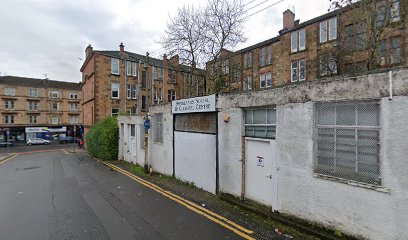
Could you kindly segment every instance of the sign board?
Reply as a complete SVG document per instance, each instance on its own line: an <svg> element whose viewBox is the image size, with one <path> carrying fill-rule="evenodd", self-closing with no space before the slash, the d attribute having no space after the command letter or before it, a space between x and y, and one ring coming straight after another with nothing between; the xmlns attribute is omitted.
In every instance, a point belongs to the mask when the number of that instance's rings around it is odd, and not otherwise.
<svg viewBox="0 0 408 240"><path fill-rule="evenodd" d="M215 94L208 96L198 97L186 99L176 100L172 101L172 112L173 114L186 113L207 112L215 112L216 110L216 98Z"/></svg>
<svg viewBox="0 0 408 240"><path fill-rule="evenodd" d="M150 130L150 119L149 121L148 119L144 121L144 129L148 130L149 128Z"/></svg>
<svg viewBox="0 0 408 240"><path fill-rule="evenodd" d="M264 158L259 156L257 156L257 166L264 167Z"/></svg>
<svg viewBox="0 0 408 240"><path fill-rule="evenodd" d="M26 127L25 130L26 133L35 132L66 132L67 128L66 127L56 128L40 127Z"/></svg>

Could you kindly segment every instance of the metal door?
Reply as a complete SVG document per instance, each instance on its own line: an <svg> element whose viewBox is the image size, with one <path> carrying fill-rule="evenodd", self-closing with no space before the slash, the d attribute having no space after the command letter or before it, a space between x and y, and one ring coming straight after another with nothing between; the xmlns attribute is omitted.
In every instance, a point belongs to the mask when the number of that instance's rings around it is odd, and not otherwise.
<svg viewBox="0 0 408 240"><path fill-rule="evenodd" d="M175 115L174 138L174 151L175 156L174 161L174 168L175 176L180 179L188 182L192 182L196 187L201 188L207 191L215 194L217 190L217 165L216 146L217 142L216 127L217 129L216 122L217 117L216 113L196 113L192 114L181 114Z"/></svg>
<svg viewBox="0 0 408 240"><path fill-rule="evenodd" d="M272 206L272 210L276 208L277 196L276 167L276 144L275 140L269 139L246 138L246 158L245 167L246 171L245 178L245 194L246 198L259 202L268 206Z"/></svg>

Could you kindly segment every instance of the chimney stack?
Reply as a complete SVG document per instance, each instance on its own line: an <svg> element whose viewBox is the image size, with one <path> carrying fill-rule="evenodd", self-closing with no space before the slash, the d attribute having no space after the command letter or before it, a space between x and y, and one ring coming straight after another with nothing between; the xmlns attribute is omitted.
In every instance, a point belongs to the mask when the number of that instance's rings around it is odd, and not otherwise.
<svg viewBox="0 0 408 240"><path fill-rule="evenodd" d="M120 52L123 53L124 51L125 46L124 45L122 41L119 46L120 48Z"/></svg>
<svg viewBox="0 0 408 240"><path fill-rule="evenodd" d="M93 50L93 46L92 48L91 44L89 44L86 49L85 52L86 54L85 59L92 54Z"/></svg>
<svg viewBox="0 0 408 240"><path fill-rule="evenodd" d="M295 14L290 10L288 9L283 12L283 29L290 29L294 27L295 25Z"/></svg>

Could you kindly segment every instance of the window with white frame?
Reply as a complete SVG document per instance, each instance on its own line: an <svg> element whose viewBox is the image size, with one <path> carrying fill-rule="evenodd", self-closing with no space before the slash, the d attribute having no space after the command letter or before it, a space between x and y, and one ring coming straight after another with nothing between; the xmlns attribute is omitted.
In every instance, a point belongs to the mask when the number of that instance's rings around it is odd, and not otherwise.
<svg viewBox="0 0 408 240"><path fill-rule="evenodd" d="M78 99L78 93L72 92L71 92L69 96L70 96L70 99Z"/></svg>
<svg viewBox="0 0 408 240"><path fill-rule="evenodd" d="M394 22L399 21L400 19L400 0L393 0L391 6L390 11L391 21Z"/></svg>
<svg viewBox="0 0 408 240"><path fill-rule="evenodd" d="M244 68L251 68L252 66L252 52L250 51L246 53L244 53Z"/></svg>
<svg viewBox="0 0 408 240"><path fill-rule="evenodd" d="M51 102L49 106L50 106L50 110L53 111L58 111L60 107L60 104L57 102Z"/></svg>
<svg viewBox="0 0 408 240"><path fill-rule="evenodd" d="M119 99L119 83L115 82L112 82L111 85L111 98L115 99Z"/></svg>
<svg viewBox="0 0 408 240"><path fill-rule="evenodd" d="M266 65L265 62L266 49L267 48L263 47L261 48L260 49L260 59L259 64L261 67Z"/></svg>
<svg viewBox="0 0 408 240"><path fill-rule="evenodd" d="M156 68L157 74L157 79L162 80L163 78L163 68L159 67Z"/></svg>
<svg viewBox="0 0 408 240"><path fill-rule="evenodd" d="M158 143L163 143L163 114L161 113L156 113L158 114L154 114L154 118L155 128L154 126L155 132L154 137L154 141Z"/></svg>
<svg viewBox="0 0 408 240"><path fill-rule="evenodd" d="M306 49L306 31L304 28L299 30L291 32L291 53L301 51Z"/></svg>
<svg viewBox="0 0 408 240"><path fill-rule="evenodd" d="M111 73L113 74L117 74L118 76L119 72L119 59L113 58L111 58Z"/></svg>
<svg viewBox="0 0 408 240"><path fill-rule="evenodd" d="M70 103L70 111L76 111L74 112L78 111L78 103Z"/></svg>
<svg viewBox="0 0 408 240"><path fill-rule="evenodd" d="M137 97L137 86L136 85L132 85L132 99L136 99Z"/></svg>
<svg viewBox="0 0 408 240"><path fill-rule="evenodd" d="M137 76L138 71L137 70L137 63L133 62L132 65L133 69L132 74L133 72L133 76Z"/></svg>
<svg viewBox="0 0 408 240"><path fill-rule="evenodd" d="M34 110L38 110L38 105L39 107L38 101L30 101L28 102L29 104L29 110L33 111Z"/></svg>
<svg viewBox="0 0 408 240"><path fill-rule="evenodd" d="M261 89L265 88L269 88L272 87L272 77L271 72L266 73L260 74L260 87Z"/></svg>
<svg viewBox="0 0 408 240"><path fill-rule="evenodd" d="M272 45L271 45L267 47L266 50L266 65L268 65L272 64Z"/></svg>
<svg viewBox="0 0 408 240"><path fill-rule="evenodd" d="M291 66L291 82L303 81L306 80L306 60L302 59L303 60L292 61Z"/></svg>
<svg viewBox="0 0 408 240"><path fill-rule="evenodd" d="M316 139L317 151L317 157L315 162L314 171L316 173L374 185L381 185L380 168L380 159L379 155L380 147L380 107L378 102L362 102L352 102L320 103L316 104L316 127L317 135Z"/></svg>
<svg viewBox="0 0 408 240"><path fill-rule="evenodd" d="M111 111L111 116L118 116L119 114L119 108L112 108Z"/></svg>
<svg viewBox="0 0 408 240"><path fill-rule="evenodd" d="M4 105L6 110L14 110L15 108L15 101L13 100L5 100L5 105Z"/></svg>
<svg viewBox="0 0 408 240"><path fill-rule="evenodd" d="M132 85L128 84L127 85L127 99L131 99L132 91Z"/></svg>
<svg viewBox="0 0 408 240"><path fill-rule="evenodd" d="M337 17L334 17L320 22L319 26L320 32L320 43L322 43L333 40L337 39Z"/></svg>
<svg viewBox="0 0 408 240"><path fill-rule="evenodd" d="M175 100L176 100L176 91L174 90L168 90L168 100L169 102Z"/></svg>
<svg viewBox="0 0 408 240"><path fill-rule="evenodd" d="M15 88L7 87L5 88L4 89L4 95L9 96L15 96L16 89Z"/></svg>
<svg viewBox="0 0 408 240"><path fill-rule="evenodd" d="M132 65L130 64L133 64L129 61L126 61L126 72L127 76L131 76L132 70Z"/></svg>
<svg viewBox="0 0 408 240"><path fill-rule="evenodd" d="M223 74L229 74L229 60L224 60L222 63L222 70Z"/></svg>
<svg viewBox="0 0 408 240"><path fill-rule="evenodd" d="M49 91L49 98L55 98L53 99L60 98L61 98L61 92L57 91Z"/></svg>
<svg viewBox="0 0 408 240"><path fill-rule="evenodd" d="M39 89L35 88L30 88L29 91L29 97L38 97L39 95Z"/></svg>
<svg viewBox="0 0 408 240"><path fill-rule="evenodd" d="M271 46L263 47L260 50L260 67L267 66L265 65L270 65L272 62L272 46L270 45Z"/></svg>
<svg viewBox="0 0 408 240"><path fill-rule="evenodd" d="M244 109L245 119L245 136L250 137L265 138L274 139L276 135L276 108L264 108L262 109Z"/></svg>
<svg viewBox="0 0 408 240"><path fill-rule="evenodd" d="M28 119L28 123L33 124L37 124L38 120L37 122L38 119L38 116L36 115L29 115Z"/></svg>
<svg viewBox="0 0 408 240"><path fill-rule="evenodd" d="M4 124L14 124L15 122L15 116L13 115L3 115L3 120Z"/></svg>
<svg viewBox="0 0 408 240"><path fill-rule="evenodd" d="M79 118L78 115L69 115L69 123L74 124L78 123Z"/></svg>
<svg viewBox="0 0 408 240"><path fill-rule="evenodd" d="M52 117L50 117L49 122L51 124L59 124L60 122L60 118L56 116Z"/></svg>
<svg viewBox="0 0 408 240"><path fill-rule="evenodd" d="M245 91L252 90L252 76L247 76L246 78L245 76L244 85L244 89Z"/></svg>

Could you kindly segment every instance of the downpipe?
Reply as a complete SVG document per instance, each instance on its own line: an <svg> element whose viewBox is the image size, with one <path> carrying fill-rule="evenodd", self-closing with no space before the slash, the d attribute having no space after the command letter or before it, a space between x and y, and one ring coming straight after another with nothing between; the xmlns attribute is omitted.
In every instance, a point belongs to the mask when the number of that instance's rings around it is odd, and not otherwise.
<svg viewBox="0 0 408 240"><path fill-rule="evenodd" d="M392 100L393 96L393 83L392 70L390 70L389 73L389 100Z"/></svg>

